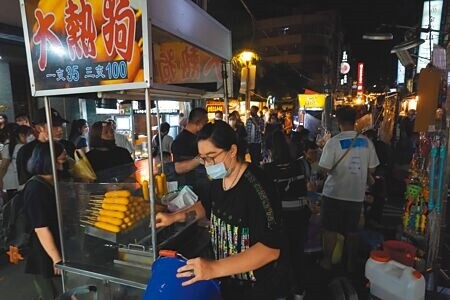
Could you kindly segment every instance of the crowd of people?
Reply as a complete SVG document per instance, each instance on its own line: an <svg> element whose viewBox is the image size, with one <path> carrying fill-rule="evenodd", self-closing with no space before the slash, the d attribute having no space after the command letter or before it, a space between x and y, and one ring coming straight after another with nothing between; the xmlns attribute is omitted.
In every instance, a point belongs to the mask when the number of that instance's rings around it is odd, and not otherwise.
<svg viewBox="0 0 450 300"><path fill-rule="evenodd" d="M200 201L193 206L173 214L161 213L157 214L157 227L163 227L193 216L198 219L205 217L211 222L211 240L216 260L200 258L188 260L187 265L179 269L178 277L189 277L185 284L190 284L199 280L224 277L221 288L225 299L236 299L245 295L244 299L274 299L289 296L303 297L305 289L305 251L321 251L320 264L324 270L331 270L338 262L335 257L336 249L345 244L344 255L347 271L354 272L354 254L358 250L356 234L358 230L369 180L379 163L374 145L370 139L354 130L357 114L354 109L346 107L339 109L336 113L341 133L331 138L321 150L302 125L293 130L292 112L271 111L264 107L260 113L258 107L253 106L244 124L238 112L234 111L229 114L228 120L223 120L222 112L216 112L214 120L208 124L207 111L201 108L193 109L182 132L174 140L171 148L175 170L173 179L184 185L190 185L199 196Z"/></svg>
<svg viewBox="0 0 450 300"><path fill-rule="evenodd" d="M184 129L173 139L169 134L170 124L161 122L159 134L152 137L151 153L157 173L163 163L169 181L177 181L179 186L190 186L200 198L192 207L173 213L157 213L157 227L162 227L191 218L206 218L210 221L211 244L215 259L195 258L187 261L187 265L179 269L177 276L187 278L183 285L191 284L199 280L221 278L223 299L272 299L303 295L305 290L305 251L321 251L320 264L326 271L333 268L339 240L344 240L346 264L349 273L354 270L352 259L357 248L356 235L369 180L379 163L373 142L354 130L356 110L346 107L338 109L336 113L341 133L332 137L321 150L302 125L293 130L292 112L271 111L253 106L244 124L238 111L230 113L227 121L219 111L210 123L204 108L192 108L188 117L182 119ZM35 275L34 283L41 298L46 299L57 294L57 287L53 277L60 272L53 266L61 260L56 213L56 201L52 186L53 180L45 112L42 108L31 128L29 118L19 117L16 124L1 122L6 116L0 117L0 134L3 138L2 161L0 165L0 181L9 198L18 190L24 189L24 199L33 230L31 251L25 271ZM85 152L100 182L127 181L135 172L134 162L130 150L120 146L114 122L110 120L95 122L90 128L85 120L73 120L69 140L63 139L65 120L56 110L52 110L52 135L55 142L56 162L59 178L70 178L70 168L75 150Z"/></svg>
<svg viewBox="0 0 450 300"><path fill-rule="evenodd" d="M56 210L56 202L53 185L53 176L50 152L49 135L45 110L43 108L38 110L34 122L25 114L17 114L15 122L8 122L7 115L0 115L0 143L1 147L0 180L0 187L3 192L1 201L4 204L13 198L21 190L25 210L30 228L31 237L30 248L26 263L25 272L34 275L33 280L37 294L42 299L54 299L60 292L60 280L54 278L61 273L55 266L61 259L58 224ZM74 163L74 150L85 152L100 182L122 181L134 173L134 161L131 154L128 140L124 137L122 141L126 148L117 146L116 141L121 142L112 119L93 123L90 131L87 121L83 119L73 120L68 141L64 137L65 124L70 123L61 116L57 110L51 109L52 129L51 135L54 141L57 174L60 179L71 179L71 169Z"/></svg>

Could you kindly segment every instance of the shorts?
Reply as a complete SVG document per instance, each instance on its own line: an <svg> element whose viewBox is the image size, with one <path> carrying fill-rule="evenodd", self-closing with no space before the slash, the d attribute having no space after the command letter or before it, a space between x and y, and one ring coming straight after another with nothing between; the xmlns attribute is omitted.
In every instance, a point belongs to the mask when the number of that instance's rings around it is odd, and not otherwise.
<svg viewBox="0 0 450 300"><path fill-rule="evenodd" d="M362 209L363 202L357 202L334 199L324 196L322 198L321 210L322 224L325 229L329 231L341 233L341 234L345 235L349 233L353 233L357 231Z"/></svg>

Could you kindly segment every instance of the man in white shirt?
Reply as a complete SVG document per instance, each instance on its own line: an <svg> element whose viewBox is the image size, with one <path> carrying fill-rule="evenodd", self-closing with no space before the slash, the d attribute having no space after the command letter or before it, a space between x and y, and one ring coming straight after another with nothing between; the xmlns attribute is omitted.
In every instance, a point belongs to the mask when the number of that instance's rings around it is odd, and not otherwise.
<svg viewBox="0 0 450 300"><path fill-rule="evenodd" d="M354 131L354 127L356 119L356 110L350 107L343 107L337 110L336 115L341 133L331 138L325 145L319 164L319 166L329 173L323 187L322 218L324 230L324 257L321 263L322 267L331 269L331 258L336 244L338 233L345 237L348 270L353 272L358 240L356 234L365 195L368 173L374 172L379 163L374 146L370 140Z"/></svg>

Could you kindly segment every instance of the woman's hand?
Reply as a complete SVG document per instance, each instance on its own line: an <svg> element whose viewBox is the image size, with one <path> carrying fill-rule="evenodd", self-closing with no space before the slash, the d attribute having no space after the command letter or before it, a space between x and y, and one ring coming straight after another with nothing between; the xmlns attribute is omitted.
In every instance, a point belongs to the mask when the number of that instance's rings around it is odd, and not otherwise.
<svg viewBox="0 0 450 300"><path fill-rule="evenodd" d="M183 282L181 286L186 286L194 283L201 280L207 280L215 278L215 265L216 261L212 260L207 260L203 258L194 258L196 259L191 259L187 261L185 266L181 267L177 270L177 278L189 277L190 279Z"/></svg>
<svg viewBox="0 0 450 300"><path fill-rule="evenodd" d="M175 219L173 214L158 212L155 217L156 223L156 228L165 227L169 226L175 222Z"/></svg>

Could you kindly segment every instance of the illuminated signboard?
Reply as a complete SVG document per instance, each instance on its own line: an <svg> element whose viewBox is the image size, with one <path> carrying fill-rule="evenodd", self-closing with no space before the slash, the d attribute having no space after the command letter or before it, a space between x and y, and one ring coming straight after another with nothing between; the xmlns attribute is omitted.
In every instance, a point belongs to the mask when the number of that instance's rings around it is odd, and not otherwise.
<svg viewBox="0 0 450 300"><path fill-rule="evenodd" d="M214 113L217 111L224 111L224 102L222 101L214 101L208 100L206 103L206 109L208 113Z"/></svg>
<svg viewBox="0 0 450 300"><path fill-rule="evenodd" d="M363 84L364 64L362 63L358 63L358 67L357 72L358 70L357 77L357 90L358 92L362 92L363 90Z"/></svg>
<svg viewBox="0 0 450 300"><path fill-rule="evenodd" d="M325 107L325 103L326 95L324 94L298 94L299 107L304 108L323 108Z"/></svg>
<svg viewBox="0 0 450 300"><path fill-rule="evenodd" d="M142 0L20 0L29 72L33 96L45 96L91 92L143 88L149 86L149 77L148 48L147 2Z"/></svg>
<svg viewBox="0 0 450 300"><path fill-rule="evenodd" d="M158 83L171 84L194 83L222 82L222 58L214 56L192 45L180 40L176 42L169 42L157 43L153 42L154 62L154 81Z"/></svg>
<svg viewBox="0 0 450 300"><path fill-rule="evenodd" d="M343 76L340 81L340 85L344 85L348 83L348 74L350 70L350 65L348 61L348 58L347 51L343 51L342 56L342 58L340 68L340 72Z"/></svg>
<svg viewBox="0 0 450 300"><path fill-rule="evenodd" d="M443 3L443 0L435 0L431 1L425 1L423 5L423 10L421 26L422 28L427 29L431 24L431 29L437 31L425 32L421 32L420 38L425 40L425 42L419 46L418 58L417 69L417 74L423 68L430 62L431 51L430 46L430 37L431 39L431 47L439 42L439 32L441 24L441 19ZM430 7L431 9L431 17L430 14Z"/></svg>

